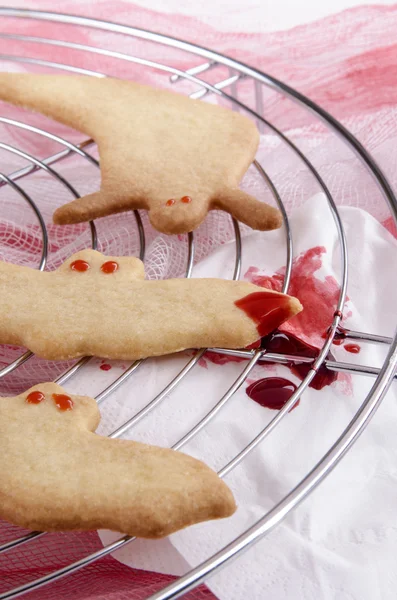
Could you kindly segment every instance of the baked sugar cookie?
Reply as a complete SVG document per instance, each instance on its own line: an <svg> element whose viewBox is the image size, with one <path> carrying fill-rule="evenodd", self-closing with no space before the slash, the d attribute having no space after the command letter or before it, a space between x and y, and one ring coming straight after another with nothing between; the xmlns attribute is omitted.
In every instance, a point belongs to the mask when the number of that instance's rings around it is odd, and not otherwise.
<svg viewBox="0 0 397 600"><path fill-rule="evenodd" d="M0 99L35 110L89 135L98 143L101 166L101 190L56 209L53 221L58 224L77 223L132 209L148 209L151 223L157 229L168 234L185 233L197 228L211 209L222 209L254 229L269 230L281 227L281 216L278 210L252 197L238 188L239 183L254 158L259 143L259 133L251 120L235 112L167 91L155 89L129 81L85 76L68 76L1 73L0 78Z"/></svg>
<svg viewBox="0 0 397 600"><path fill-rule="evenodd" d="M53 383L43 383L16 397L0 398L0 451L3 458L0 462L0 518L29 529L49 531L64 530L87 530L105 528L144 538L159 538L192 524L207 520L230 516L235 510L235 502L229 489L210 468L200 461L179 452L131 441L106 438L93 433L101 420L95 399L67 394L63 388Z"/></svg>
<svg viewBox="0 0 397 600"><path fill-rule="evenodd" d="M72 256L55 272L42 272L26 267L0 262L0 292L2 307L0 323L0 342L25 346L40 357L53 360L75 358L85 355L93 355L113 359L137 359L177 352L186 348L217 347L234 348L245 347L278 327L281 323L301 310L300 302L296 299L280 293L264 289L247 282L216 279L176 279L153 281L144 281L144 266L139 259L131 257L106 257L95 250L84 250Z"/></svg>

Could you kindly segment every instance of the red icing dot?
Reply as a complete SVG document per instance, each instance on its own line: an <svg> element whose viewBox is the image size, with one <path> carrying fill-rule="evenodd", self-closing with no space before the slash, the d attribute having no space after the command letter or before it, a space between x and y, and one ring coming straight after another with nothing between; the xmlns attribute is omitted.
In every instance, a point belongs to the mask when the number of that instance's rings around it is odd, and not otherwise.
<svg viewBox="0 0 397 600"><path fill-rule="evenodd" d="M185 196L181 198L181 202L186 203L190 203L192 200L193 199L189 196Z"/></svg>
<svg viewBox="0 0 397 600"><path fill-rule="evenodd" d="M45 395L41 392L37 390L30 393L29 394L26 398L26 402L34 404L38 404L42 402L45 398Z"/></svg>
<svg viewBox="0 0 397 600"><path fill-rule="evenodd" d="M107 371L111 370L112 366L109 364L104 363L106 364L101 364L100 367L101 370Z"/></svg>
<svg viewBox="0 0 397 600"><path fill-rule="evenodd" d="M71 270L80 272L84 272L87 271L90 267L89 263L83 260L79 259L72 262L70 265Z"/></svg>
<svg viewBox="0 0 397 600"><path fill-rule="evenodd" d="M277 330L262 340L262 348L266 349L268 353L277 353L290 355L310 357L314 359L318 356L319 350L313 346L308 344L291 333L284 331ZM336 381L338 374L330 370L324 364L317 370L317 374L309 385L312 389L320 390ZM312 367L312 363L291 363L289 366L294 374L302 380L308 373ZM334 359L330 353L327 358Z"/></svg>
<svg viewBox="0 0 397 600"><path fill-rule="evenodd" d="M113 273L117 271L119 267L118 263L114 261L108 261L101 265L101 271L106 274L110 274Z"/></svg>
<svg viewBox="0 0 397 600"><path fill-rule="evenodd" d="M52 394L52 397L56 405L61 411L65 411L70 410L72 409L74 404L71 398L68 396L64 394Z"/></svg>
<svg viewBox="0 0 397 600"><path fill-rule="evenodd" d="M167 199L166 206L171 206L175 204L175 200L173 199L169 199L168 201Z"/></svg>

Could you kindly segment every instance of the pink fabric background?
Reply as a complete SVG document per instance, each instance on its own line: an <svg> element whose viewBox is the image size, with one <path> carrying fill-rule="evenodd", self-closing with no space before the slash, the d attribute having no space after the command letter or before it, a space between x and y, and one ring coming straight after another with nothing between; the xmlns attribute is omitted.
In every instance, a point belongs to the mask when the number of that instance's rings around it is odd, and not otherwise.
<svg viewBox="0 0 397 600"><path fill-rule="evenodd" d="M397 122L397 45L395 33L397 29L397 7L359 7L305 26L300 26L286 32L268 33L244 33L219 31L195 18L162 14L123 2L104 2L86 3L67 1L62 7L62 11L124 23L165 33L209 47L248 63L272 74L307 94L351 128L373 153L394 184L397 178L395 164L389 145L395 137ZM33 593L28 598L67 598L120 600L124 598L143 599L170 581L171 577L128 569L109 556L80 571L72 577ZM72 562L102 547L96 533L50 534L44 538L0 556L0 592L19 585ZM267 104L267 117L284 129L299 130L301 136L311 140L327 139L327 132L319 125L314 125L287 103L274 99ZM55 38L64 36L66 30L62 25L47 24L38 30L36 23L22 20L1 19L1 30L28 33ZM83 30L73 40L100 46L102 41L117 49L120 42L102 32ZM385 207L368 200L368 209L392 229ZM0 530L0 544L22 534L17 528L5 525ZM54 9L53 2L25 2L24 7ZM204 586L185 597L208 598L213 595ZM107 62L93 55L91 67L107 72ZM17 53L17 45L0 40L1 52ZM65 49L52 50L51 60L65 60ZM133 53L135 43L123 40L123 50ZM181 70L191 66L186 57L175 63Z"/></svg>

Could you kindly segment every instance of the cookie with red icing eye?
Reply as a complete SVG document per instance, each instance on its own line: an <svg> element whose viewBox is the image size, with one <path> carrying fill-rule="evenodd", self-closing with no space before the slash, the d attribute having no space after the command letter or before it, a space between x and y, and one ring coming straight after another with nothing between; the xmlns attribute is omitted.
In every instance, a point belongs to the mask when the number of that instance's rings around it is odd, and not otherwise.
<svg viewBox="0 0 397 600"><path fill-rule="evenodd" d="M72 256L57 271L45 272L0 262L0 294L2 305L2 315L0 321L0 343L26 346L40 357L54 360L74 358L85 355L94 355L111 359L137 359L173 353L188 348L214 347L239 348L247 346L276 328L284 321L302 309L300 302L295 298L241 281L214 279L175 279L150 281L144 280L144 266L139 259L131 257L106 257L95 250L84 250Z"/></svg>
<svg viewBox="0 0 397 600"><path fill-rule="evenodd" d="M235 504L231 491L215 472L200 461L182 453L137 442L106 438L93 433L100 422L100 413L93 398L71 395L55 383L42 383L16 397L0 398L0 486L0 518L29 529L49 531L66 530L85 530L105 528L144 538L159 538L192 524L207 520L230 516L235 510Z"/></svg>
<svg viewBox="0 0 397 600"><path fill-rule="evenodd" d="M33 109L89 135L98 143L101 168L101 185L99 191L58 208L53 216L56 224L77 223L132 209L148 209L151 223L157 229L168 234L177 234L191 231L198 227L210 209L221 209L255 229L268 230L281 227L281 216L278 210L258 200L239 189L239 183L254 158L259 143L259 133L251 120L235 112L178 94L141 85L130 81L84 76L45 75L2 73L0 77L0 99Z"/></svg>

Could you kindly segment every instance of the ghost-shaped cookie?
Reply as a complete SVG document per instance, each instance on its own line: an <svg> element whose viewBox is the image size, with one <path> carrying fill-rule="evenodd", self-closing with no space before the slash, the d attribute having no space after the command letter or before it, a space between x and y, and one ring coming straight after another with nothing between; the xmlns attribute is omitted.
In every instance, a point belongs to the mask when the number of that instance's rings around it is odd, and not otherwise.
<svg viewBox="0 0 397 600"><path fill-rule="evenodd" d="M303 309L297 299L278 292L264 289L247 282L218 279L193 279L145 280L143 263L135 257L107 257L95 250L84 250L73 255L54 272L42 272L26 267L0 262L0 291L2 310L0 322L0 343L25 346L40 357L52 360L59 360L91 355L112 359L137 359L173 353L188 348L214 347L237 348L245 347L272 331L284 321Z"/></svg>
<svg viewBox="0 0 397 600"><path fill-rule="evenodd" d="M93 398L71 395L55 383L44 383L35 386L19 396L0 399L0 518L29 529L49 531L66 530L85 530L105 528L144 538L159 538L192 524L207 520L230 516L235 510L235 502L229 489L216 473L200 461L182 453L132 441L111 439L94 434L101 416Z"/></svg>
<svg viewBox="0 0 397 600"><path fill-rule="evenodd" d="M73 76L0 73L0 99L33 109L89 135L98 144L101 168L101 186L99 191L76 200L57 209L53 221L58 224L77 223L132 209L148 209L151 224L161 232L172 234L189 232L197 228L211 209L221 209L255 229L270 230L281 226L281 216L278 210L240 190L238 184L254 158L259 143L259 133L251 120L235 112L172 92L155 89L129 81L85 76Z"/></svg>

